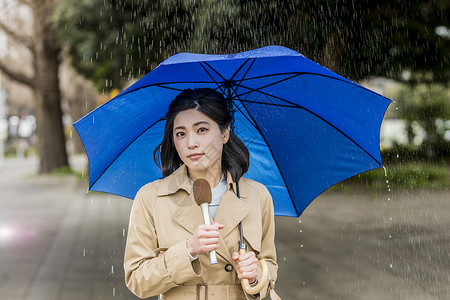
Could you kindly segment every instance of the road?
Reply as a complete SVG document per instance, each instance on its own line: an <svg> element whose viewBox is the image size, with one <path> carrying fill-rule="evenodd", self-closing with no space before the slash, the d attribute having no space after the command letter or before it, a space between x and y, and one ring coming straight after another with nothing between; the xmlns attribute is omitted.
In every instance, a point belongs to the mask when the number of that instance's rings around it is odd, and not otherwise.
<svg viewBox="0 0 450 300"><path fill-rule="evenodd" d="M276 291L284 299L450 299L450 191L400 191L386 185L386 192L326 192L309 206L300 219L276 217L276 239L279 267L279 275ZM101 299L137 299L124 285L122 264L131 200L105 194L86 192L86 181L69 175L36 176L37 164L35 157L20 159L6 159L0 177L0 296L4 300ZM86 170L86 164L83 157L71 157L71 164L78 170Z"/></svg>

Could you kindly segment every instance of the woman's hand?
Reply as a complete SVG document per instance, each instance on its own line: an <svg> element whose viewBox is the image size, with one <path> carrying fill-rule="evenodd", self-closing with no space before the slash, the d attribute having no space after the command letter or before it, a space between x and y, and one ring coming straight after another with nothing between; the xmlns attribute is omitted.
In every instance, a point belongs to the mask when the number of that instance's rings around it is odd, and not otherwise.
<svg viewBox="0 0 450 300"><path fill-rule="evenodd" d="M257 278L257 268L258 260L254 252L250 251L240 255L237 251L232 254L232 258L234 261L234 266L237 273L239 279L247 278L249 281L249 283L253 283Z"/></svg>
<svg viewBox="0 0 450 300"><path fill-rule="evenodd" d="M187 248L191 256L195 257L196 255L206 253L218 249L219 245L219 230L225 227L223 224L215 223L211 225L207 225L203 224L198 227L190 238L186 241Z"/></svg>

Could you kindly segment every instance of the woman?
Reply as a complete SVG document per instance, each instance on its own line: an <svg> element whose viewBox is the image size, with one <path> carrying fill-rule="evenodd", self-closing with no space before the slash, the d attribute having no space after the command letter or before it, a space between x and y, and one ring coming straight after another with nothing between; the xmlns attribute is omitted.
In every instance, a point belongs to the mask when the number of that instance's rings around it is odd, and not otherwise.
<svg viewBox="0 0 450 300"><path fill-rule="evenodd" d="M231 119L227 102L221 94L211 89L203 88L192 90L184 90L172 102L166 115L166 124L163 142L155 149L154 158L162 170L164 178L148 184L140 189L134 201L131 214L124 263L126 284L133 293L142 298L159 295L161 299L261 299L273 290L277 274L277 267L274 240L274 214L271 196L263 185L242 177L249 167L249 154L247 148L229 128ZM192 183L198 178L205 178L212 187L213 199L209 209L214 224L204 226L201 211L193 198ZM260 272L257 261L264 258L269 264L269 281L260 293L252 296L243 291L239 280L246 277L251 284L256 284ZM241 221L244 229L244 239L248 247L245 254L237 254L240 236L238 226ZM210 265L208 251L217 251L217 264ZM240 199L237 197L236 182L239 182Z"/></svg>

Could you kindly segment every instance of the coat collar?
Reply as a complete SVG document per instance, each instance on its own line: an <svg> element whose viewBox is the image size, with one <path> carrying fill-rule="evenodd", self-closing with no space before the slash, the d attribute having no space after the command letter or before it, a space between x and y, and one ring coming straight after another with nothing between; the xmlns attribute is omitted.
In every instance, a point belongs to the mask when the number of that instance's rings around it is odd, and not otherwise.
<svg viewBox="0 0 450 300"><path fill-rule="evenodd" d="M201 210L195 202L192 191L192 187L189 181L186 167L183 163L174 173L162 180L157 192L157 196L165 196L174 194L181 190L186 191L186 197L180 200L177 207L173 213L173 217L176 222L192 234L203 221ZM239 185L240 199L236 194L236 184L232 180L231 174L227 173L227 181L228 187L224 194L216 214L214 221L223 224L224 228L220 230L219 246L218 253L232 264L233 261L224 240L239 223L245 218L250 209L243 199L247 196L246 186L242 184Z"/></svg>
<svg viewBox="0 0 450 300"><path fill-rule="evenodd" d="M170 195L175 193L179 191L180 189L185 190L188 194L192 194L192 187L189 181L189 178L187 174L187 168L185 164L183 164L169 176L162 180L160 186L159 186L157 195L160 196ZM236 183L234 182L230 173L227 173L227 179L228 191L231 188L235 195L237 195ZM240 198L246 198L247 192L245 186L239 185Z"/></svg>

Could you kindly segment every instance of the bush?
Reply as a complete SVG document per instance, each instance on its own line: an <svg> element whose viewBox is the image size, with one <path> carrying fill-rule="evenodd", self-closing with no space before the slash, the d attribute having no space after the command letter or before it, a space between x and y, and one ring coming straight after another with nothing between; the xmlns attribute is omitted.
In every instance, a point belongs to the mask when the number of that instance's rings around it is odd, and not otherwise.
<svg viewBox="0 0 450 300"><path fill-rule="evenodd" d="M348 186L359 186L370 187L378 189L386 189L388 186L392 188L415 189L419 188L423 189L436 188L434 189L450 188L450 167L446 164L434 164L421 162L419 163L410 162L405 164L395 164L386 167L386 171L383 169L377 169L360 174L343 182L343 185Z"/></svg>

